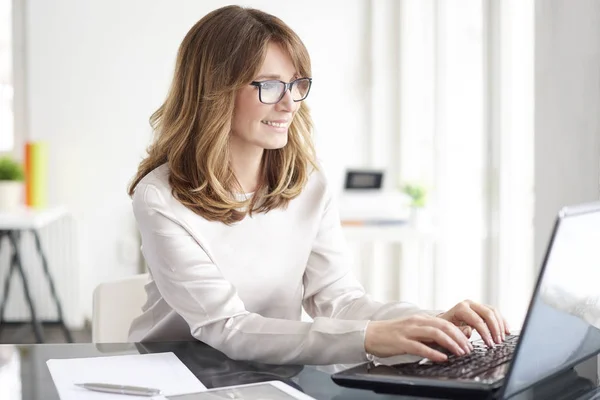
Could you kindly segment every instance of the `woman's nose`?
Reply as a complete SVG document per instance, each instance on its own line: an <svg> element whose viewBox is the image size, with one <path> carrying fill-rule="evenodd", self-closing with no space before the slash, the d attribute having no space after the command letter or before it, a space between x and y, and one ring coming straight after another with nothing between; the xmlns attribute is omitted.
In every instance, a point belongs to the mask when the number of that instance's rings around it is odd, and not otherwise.
<svg viewBox="0 0 600 400"><path fill-rule="evenodd" d="M283 97L282 98L277 104L279 110L286 111L292 111L293 109L294 104L290 90L286 90Z"/></svg>

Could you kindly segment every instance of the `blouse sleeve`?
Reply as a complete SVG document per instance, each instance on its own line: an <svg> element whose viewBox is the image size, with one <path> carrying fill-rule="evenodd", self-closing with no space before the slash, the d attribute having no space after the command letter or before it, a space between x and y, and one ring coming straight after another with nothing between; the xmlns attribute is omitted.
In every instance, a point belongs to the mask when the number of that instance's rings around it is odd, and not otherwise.
<svg viewBox="0 0 600 400"><path fill-rule="evenodd" d="M206 250L205 245L192 236L172 212L158 189L152 184L139 184L133 197L133 209L141 235L143 251L148 267L162 296L169 306L187 322L194 337L223 352L231 358L281 364L315 364L356 363L368 360L364 348L364 333L368 323L366 319L341 320L333 318L347 313L337 309L328 316L317 316L313 322L306 322L269 318L247 311L234 286L223 275ZM310 290L314 292L315 303L324 308L327 300L338 294L337 283L332 286L332 274L324 274L325 285L317 286L315 281L320 275L312 274ZM349 294L341 295L343 301L357 296L359 288L351 285ZM344 284L348 279L336 272L335 279Z"/></svg>
<svg viewBox="0 0 600 400"><path fill-rule="evenodd" d="M324 317L348 320L380 320L396 318L422 313L433 315L438 315L441 311L433 310L423 310L410 303L402 302L383 303L376 301L366 294L362 286L356 279L351 270L347 247L341 225L339 214L332 195L326 187L322 218L303 279L304 287L304 294L303 307L311 317Z"/></svg>

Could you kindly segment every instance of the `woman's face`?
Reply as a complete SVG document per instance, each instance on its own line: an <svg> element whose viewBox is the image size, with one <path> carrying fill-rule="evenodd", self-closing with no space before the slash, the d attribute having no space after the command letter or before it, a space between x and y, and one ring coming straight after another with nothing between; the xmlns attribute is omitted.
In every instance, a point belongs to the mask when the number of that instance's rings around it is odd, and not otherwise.
<svg viewBox="0 0 600 400"><path fill-rule="evenodd" d="M277 104L264 104L259 99L259 87L248 85L237 93L236 97L230 144L235 153L243 152L250 154L258 151L262 154L262 149L276 149L284 147L287 143L288 129L296 112L300 106L300 102L293 102L289 89ZM270 43L264 62L258 74L254 77L254 81L280 80L284 82L290 82L299 77L290 57L278 44Z"/></svg>

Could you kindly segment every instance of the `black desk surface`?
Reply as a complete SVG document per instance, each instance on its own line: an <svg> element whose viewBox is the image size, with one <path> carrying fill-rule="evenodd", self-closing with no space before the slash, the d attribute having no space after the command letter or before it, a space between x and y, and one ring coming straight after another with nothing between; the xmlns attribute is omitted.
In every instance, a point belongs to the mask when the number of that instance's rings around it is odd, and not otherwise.
<svg viewBox="0 0 600 400"><path fill-rule="evenodd" d="M318 400L348 399L365 400L416 399L411 397L377 394L373 392L339 387L329 378L332 373L351 366L276 366L245 362L232 361L221 353L199 342L167 342L169 343L130 344L42 344L20 345L0 345L0 399L5 400L53 400L59 398L46 364L47 359L58 358L73 358L172 351L208 388L272 380L280 380L297 388ZM547 385L539 386L517 397L520 399L548 398L555 399L591 399L596 397L588 393L597 391L598 380L597 359L593 358L581 364L559 379L552 379L554 386L547 389ZM5 393L9 382L20 381L21 393ZM1 360L11 354L16 355L19 360L18 364L12 362L13 368L7 368L8 364L2 365Z"/></svg>

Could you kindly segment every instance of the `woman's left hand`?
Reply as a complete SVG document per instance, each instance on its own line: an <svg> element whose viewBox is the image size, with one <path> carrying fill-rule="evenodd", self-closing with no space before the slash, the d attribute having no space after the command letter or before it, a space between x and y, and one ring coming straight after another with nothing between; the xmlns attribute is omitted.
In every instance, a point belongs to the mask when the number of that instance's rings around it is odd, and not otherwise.
<svg viewBox="0 0 600 400"><path fill-rule="evenodd" d="M505 335L510 333L509 328L507 323L498 310L491 306L479 304L470 300L464 300L448 311L437 316L452 323L460 328L467 337L470 337L471 330L476 329L484 341L489 347L493 347L494 343L502 343L505 339Z"/></svg>

